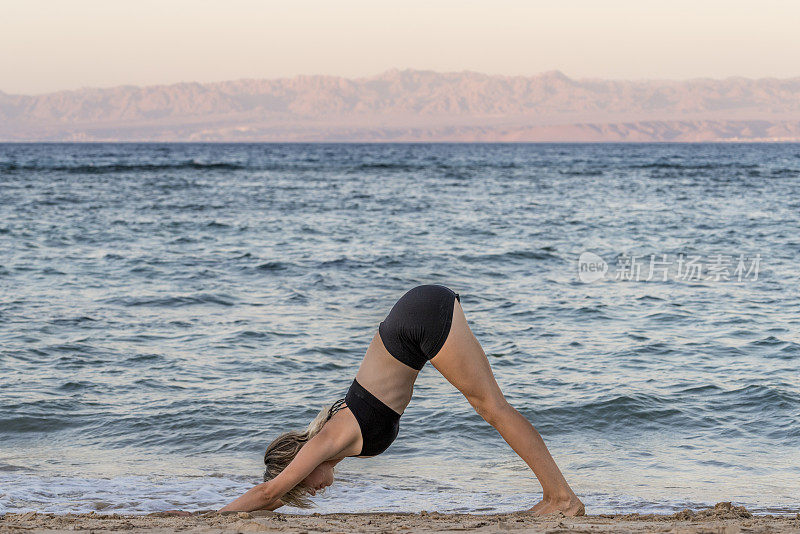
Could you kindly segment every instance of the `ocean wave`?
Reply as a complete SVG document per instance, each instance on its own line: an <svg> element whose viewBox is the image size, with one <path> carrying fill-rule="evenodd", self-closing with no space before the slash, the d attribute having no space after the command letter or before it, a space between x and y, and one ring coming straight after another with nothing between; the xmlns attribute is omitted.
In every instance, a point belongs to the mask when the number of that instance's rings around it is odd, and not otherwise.
<svg viewBox="0 0 800 534"><path fill-rule="evenodd" d="M238 300L228 294L202 293L197 294L154 297L135 297L131 296L119 297L111 297L103 301L110 304L115 304L127 307L168 307L166 308L211 304L229 307L234 305Z"/></svg>
<svg viewBox="0 0 800 534"><path fill-rule="evenodd" d="M703 433L721 438L733 431L737 436L752 435L757 438L769 433L773 441L788 444L800 436L800 414L792 413L791 407L800 405L800 394L793 392L787 383L784 387L753 384L732 389L724 389L711 383L682 389L670 394L638 393L611 395L591 401L569 402L550 408L527 410L533 423L550 432L629 432L658 431ZM745 427L760 413L758 426Z"/></svg>
<svg viewBox="0 0 800 534"><path fill-rule="evenodd" d="M535 419L553 429L564 428L577 428L594 431L636 429L640 431L644 429L660 429L691 422L691 417L667 398L651 394L634 393L626 395L619 395L593 401L573 404L538 411Z"/></svg>
<svg viewBox="0 0 800 534"><path fill-rule="evenodd" d="M265 271L269 272L280 271L284 271L290 268L292 265L286 262L276 261L267 261L256 266L255 269L258 271Z"/></svg>
<svg viewBox="0 0 800 534"><path fill-rule="evenodd" d="M63 413L60 415L0 415L2 419L3 432L8 434L35 433L49 433L82 426L85 423L78 418L73 414Z"/></svg>
<svg viewBox="0 0 800 534"><path fill-rule="evenodd" d="M32 171L55 172L63 172L71 174L101 174L146 172L192 170L227 170L231 171L247 169L247 166L239 164L218 162L204 163L190 160L181 162L167 163L139 163L92 165L87 164L69 165L60 164L50 165L45 165L37 163L31 164L21 164L9 162L0 162L0 172Z"/></svg>
<svg viewBox="0 0 800 534"><path fill-rule="evenodd" d="M424 168L422 165L415 165L407 163L391 162L374 162L372 163L361 163L351 168L354 170L389 170L412 171Z"/></svg>
<svg viewBox="0 0 800 534"><path fill-rule="evenodd" d="M659 162L654 162L642 164L630 165L629 168L638 169L662 169L685 170L703 170L726 169L734 168L739 169L759 169L759 164L743 164L736 161L730 162L720 161L716 161L712 163L705 163L701 164L695 163L681 163Z"/></svg>
<svg viewBox="0 0 800 534"><path fill-rule="evenodd" d="M515 250L503 252L482 254L462 254L457 257L464 262L482 264L487 263L493 264L508 261L543 260L556 259L560 259L558 256L543 248L539 249L521 250Z"/></svg>

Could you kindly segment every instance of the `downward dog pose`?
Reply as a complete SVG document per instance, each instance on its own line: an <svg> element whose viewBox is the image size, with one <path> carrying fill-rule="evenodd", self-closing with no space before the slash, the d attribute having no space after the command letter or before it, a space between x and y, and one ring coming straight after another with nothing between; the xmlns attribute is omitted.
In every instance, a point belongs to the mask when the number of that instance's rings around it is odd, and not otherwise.
<svg viewBox="0 0 800 534"><path fill-rule="evenodd" d="M536 514L546 514L560 511L569 516L584 515L584 506L567 483L539 434L529 422L507 402L495 379L484 351L470 329L460 304L460 296L442 285L421 285L410 290L397 301L375 334L346 396L321 411L304 432L287 432L274 440L266 449L264 482L252 488L219 511L273 510L283 505L306 507L312 505L308 497L333 483L333 467L345 457L372 457L386 450L398 435L400 417L412 398L413 386L419 372L428 360L452 384L460 391L479 414L500 433L503 438L533 471L543 488L543 499L529 510Z"/></svg>

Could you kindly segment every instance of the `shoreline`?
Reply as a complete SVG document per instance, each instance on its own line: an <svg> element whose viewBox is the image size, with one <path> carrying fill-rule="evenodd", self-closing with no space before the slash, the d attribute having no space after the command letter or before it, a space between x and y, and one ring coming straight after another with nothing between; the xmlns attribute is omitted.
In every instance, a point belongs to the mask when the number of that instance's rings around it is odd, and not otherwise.
<svg viewBox="0 0 800 534"><path fill-rule="evenodd" d="M607 514L566 517L561 513L538 517L526 512L518 512L482 515L429 512L412 513L378 512L298 515L264 511L250 512L233 512L199 511L187 516L180 516L170 512L159 512L143 515L97 514L10 513L0 514L0 532L59 532L81 530L104 532L128 531L158 533L179 531L194 532L283 532L292 533L327 532L365 532L411 531L440 532L455 531L504 532L515 531L559 533L614 532L666 532L696 533L711 532L734 533L743 531L793 533L800 533L800 513L793 515L754 515L743 507L722 501L711 508L695 511L687 509L673 514Z"/></svg>

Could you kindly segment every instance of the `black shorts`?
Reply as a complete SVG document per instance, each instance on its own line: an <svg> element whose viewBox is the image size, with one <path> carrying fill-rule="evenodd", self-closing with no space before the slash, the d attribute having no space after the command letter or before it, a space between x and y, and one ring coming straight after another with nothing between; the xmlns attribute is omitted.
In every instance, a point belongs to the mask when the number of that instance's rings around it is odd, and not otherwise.
<svg viewBox="0 0 800 534"><path fill-rule="evenodd" d="M435 356L444 344L450 331L455 300L460 300L459 294L442 285L420 285L406 292L395 304L383 322L379 324L379 334L384 345L390 354L400 361L416 370L421 370L427 361Z"/></svg>

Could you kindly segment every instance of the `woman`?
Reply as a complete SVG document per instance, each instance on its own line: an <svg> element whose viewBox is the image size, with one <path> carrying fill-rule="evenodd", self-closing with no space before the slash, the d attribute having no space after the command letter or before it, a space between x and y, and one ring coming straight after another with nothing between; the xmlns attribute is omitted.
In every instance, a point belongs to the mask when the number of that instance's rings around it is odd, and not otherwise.
<svg viewBox="0 0 800 534"><path fill-rule="evenodd" d="M397 436L399 419L412 398L413 386L419 372L428 360L452 384L460 391L479 414L500 433L503 438L533 471L543 487L543 499L529 510L539 516L560 511L569 516L584 515L584 506L567 483L539 434L529 422L506 401L493 375L487 357L470 329L460 304L460 296L442 285L421 285L410 290L398 300L376 332L346 396L321 412L304 432L289 432L276 438L266 450L264 483L256 486L219 511L273 510L283 505L306 507L310 505L308 496L333 483L333 467L345 457L372 457L386 450Z"/></svg>

